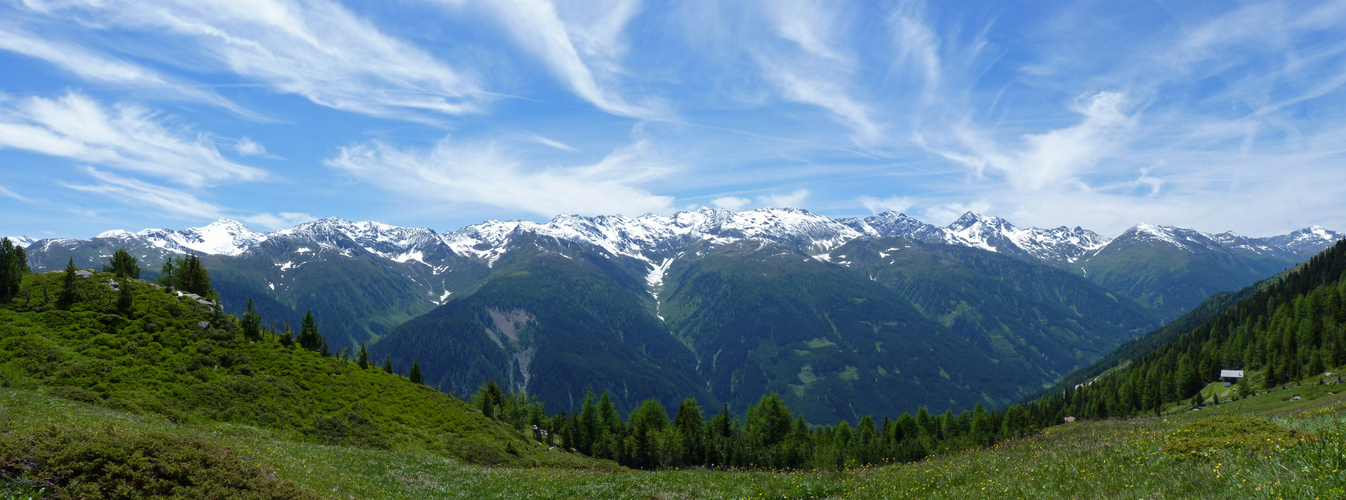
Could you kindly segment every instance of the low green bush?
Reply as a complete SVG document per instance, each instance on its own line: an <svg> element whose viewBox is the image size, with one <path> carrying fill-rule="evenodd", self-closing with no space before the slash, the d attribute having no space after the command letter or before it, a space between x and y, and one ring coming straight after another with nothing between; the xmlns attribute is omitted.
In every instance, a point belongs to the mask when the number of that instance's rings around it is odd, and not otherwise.
<svg viewBox="0 0 1346 500"><path fill-rule="evenodd" d="M0 435L0 486L7 495L49 494L59 498L109 498L114 499L159 498L303 499L319 497L290 482L274 479L274 473L249 462L229 449L200 437L185 437L153 432L144 433L120 431L110 425L100 430L90 431L68 427L52 427L32 433Z"/></svg>

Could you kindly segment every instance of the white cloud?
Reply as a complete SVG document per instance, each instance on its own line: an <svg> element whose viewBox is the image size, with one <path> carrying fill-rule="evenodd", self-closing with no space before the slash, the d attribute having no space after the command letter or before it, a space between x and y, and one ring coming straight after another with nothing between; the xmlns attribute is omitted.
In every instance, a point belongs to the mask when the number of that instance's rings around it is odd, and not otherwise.
<svg viewBox="0 0 1346 500"><path fill-rule="evenodd" d="M965 203L953 202L927 207L921 211L924 219L938 225L946 225L952 223L964 214L970 212L981 214L989 214L993 206L989 201L983 200L979 200L969 203Z"/></svg>
<svg viewBox="0 0 1346 500"><path fill-rule="evenodd" d="M282 229L294 227L302 223L318 219L319 218L306 213L292 212L281 212L277 214L266 213L244 216L236 216L236 218L246 223L261 226L270 229Z"/></svg>
<svg viewBox="0 0 1346 500"><path fill-rule="evenodd" d="M758 197L758 203L764 207L781 208L802 208L803 203L811 194L809 190L804 188L799 188L792 192L780 194L771 194Z"/></svg>
<svg viewBox="0 0 1346 500"><path fill-rule="evenodd" d="M866 196L860 196L857 199L864 207L872 213L876 214L889 211L902 213L915 204L915 200L909 197L903 196L893 196L883 199Z"/></svg>
<svg viewBox="0 0 1346 500"><path fill-rule="evenodd" d="M80 191L97 193L124 204L137 205L155 210L157 215L187 219L210 219L218 217L223 211L220 206L201 200L190 194L177 189L150 184L142 181L100 171L90 167L85 169L87 173L101 183L92 185L85 185L62 183L65 187Z"/></svg>
<svg viewBox="0 0 1346 500"><path fill-rule="evenodd" d="M785 99L822 108L832 114L836 120L851 129L854 141L866 144L875 143L882 135L882 129L871 117L873 113L871 106L854 97L852 92L856 87L852 79L856 63L840 46L839 37L851 31L847 20L835 3L806 0L792 0L788 2L766 2L763 7L776 36L790 43L784 45L758 41L749 42L748 49L767 80L775 85Z"/></svg>
<svg viewBox="0 0 1346 500"><path fill-rule="evenodd" d="M632 104L611 88L615 76L622 73L618 61L625 51L621 35L626 25L637 12L639 3L631 0L619 0L567 3L572 16L563 16L556 4L548 0L493 0L476 4L489 11L505 27L520 46L541 58L547 65L575 94L607 113L644 119L657 118L664 114L655 103ZM585 59L598 62L607 78L601 79ZM451 5L462 5L464 0L440 0ZM568 23L564 17L571 17Z"/></svg>
<svg viewBox="0 0 1346 500"><path fill-rule="evenodd" d="M808 53L850 65L850 58L844 55L840 49L834 47L834 30L843 28L836 26L840 13L828 7L835 7L835 3L816 0L771 0L763 2L767 16L773 21L779 36L792 42Z"/></svg>
<svg viewBox="0 0 1346 500"><path fill-rule="evenodd" d="M416 47L381 33L376 27L336 3L324 0L297 2L282 0L184 0L148 3L128 0L75 0L57 3L33 0L26 3L32 10L52 16L97 19L89 26L113 26L175 37L180 44L194 45L206 59L179 63L195 68L202 64L267 83L276 91L301 95L320 105L372 115L415 118L426 112L456 114L475 112L484 97L473 80ZM166 62L178 62L166 56Z"/></svg>
<svg viewBox="0 0 1346 500"><path fill-rule="evenodd" d="M239 139L233 148L241 155L246 156L266 156L267 154L265 147L261 144L252 140L246 136Z"/></svg>
<svg viewBox="0 0 1346 500"><path fill-rule="evenodd" d="M2 185L0 185L0 195L6 196L20 201L29 201L28 199L9 189Z"/></svg>
<svg viewBox="0 0 1346 500"><path fill-rule="evenodd" d="M160 94L167 92L171 97L201 102L221 107L242 116L259 121L266 121L261 115L241 107L212 91L189 85L139 65L100 54L80 46L37 37L21 30L0 26L0 50L5 50L44 60L84 79L104 83L121 84L133 89L150 90Z"/></svg>
<svg viewBox="0 0 1346 500"><path fill-rule="evenodd" d="M748 205L751 201L750 199L733 196L724 196L712 199L711 203L714 207L719 208L737 211Z"/></svg>
<svg viewBox="0 0 1346 500"><path fill-rule="evenodd" d="M162 118L149 110L133 105L119 104L107 109L87 96L72 93L58 99L34 97L21 100L0 99L0 148L19 149L152 175L191 187L200 187L233 181L256 181L267 177L266 171L229 161L223 157L208 136L199 134L191 138L186 130L174 130L165 125Z"/></svg>
<svg viewBox="0 0 1346 500"><path fill-rule="evenodd" d="M651 194L638 185L665 175L673 168L649 142L642 141L617 149L596 164L570 167L553 166L538 168L528 166L493 144L462 144L446 138L429 151L404 150L379 141L342 147L339 155L323 162L329 167L382 189L418 200L442 204L475 203L528 212L550 217L560 213L593 214L624 214L665 213L671 210L673 197Z"/></svg>
<svg viewBox="0 0 1346 500"><path fill-rule="evenodd" d="M526 134L523 138L529 141L544 145L556 149L569 152L578 152L578 149L562 142L551 139L535 134Z"/></svg>

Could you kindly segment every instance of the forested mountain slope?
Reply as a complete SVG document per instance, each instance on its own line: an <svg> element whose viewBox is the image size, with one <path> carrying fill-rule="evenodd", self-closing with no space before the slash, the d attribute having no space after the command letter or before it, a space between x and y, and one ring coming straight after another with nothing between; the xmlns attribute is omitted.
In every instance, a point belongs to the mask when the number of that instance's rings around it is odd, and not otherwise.
<svg viewBox="0 0 1346 500"><path fill-rule="evenodd" d="M1151 411L1166 403L1190 398L1212 381L1218 380L1221 370L1244 370L1247 391L1311 377L1346 363L1346 249L1346 241L1342 241L1271 283L1241 294L1246 298L1159 348L1133 359L1130 363L1076 387L1038 399L1033 408L1036 416L1046 421L1067 414L1091 418Z"/></svg>

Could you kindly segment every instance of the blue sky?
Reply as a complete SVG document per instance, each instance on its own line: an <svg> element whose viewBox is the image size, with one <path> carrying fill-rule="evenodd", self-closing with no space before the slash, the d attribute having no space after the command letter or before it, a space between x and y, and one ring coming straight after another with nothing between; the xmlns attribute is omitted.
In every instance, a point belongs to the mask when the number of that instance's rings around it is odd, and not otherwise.
<svg viewBox="0 0 1346 500"><path fill-rule="evenodd" d="M450 231L485 219L546 220L559 213L641 215L709 206L738 209L789 205L832 216L860 216L891 209L943 226L967 210L1004 217L1021 226L1085 226L1112 237L1138 221L1264 236L1313 225L1346 230L1346 2L946 2L535 0L408 0L377 2L254 0L0 0L0 235L88 237L108 229L182 228L229 216L261 231L328 216Z"/></svg>

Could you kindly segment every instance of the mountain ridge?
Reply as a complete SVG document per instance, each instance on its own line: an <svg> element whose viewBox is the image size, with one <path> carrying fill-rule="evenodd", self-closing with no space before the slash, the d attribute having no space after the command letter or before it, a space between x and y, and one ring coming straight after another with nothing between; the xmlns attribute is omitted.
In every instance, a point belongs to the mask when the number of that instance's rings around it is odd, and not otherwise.
<svg viewBox="0 0 1346 500"><path fill-rule="evenodd" d="M443 233L424 227L402 227L375 221L355 222L333 217L306 222L290 228L257 233L235 220L223 218L204 226L178 230L146 229L135 233L117 228L84 240L68 238L42 239L16 237L21 246L95 239L141 239L169 252L237 256L272 238L339 232L350 237L371 253L400 262L417 259L415 252L437 241L459 255L492 264L516 234L527 232L593 244L615 255L624 255L651 263L673 255L674 247L694 239L719 245L748 238L795 244L812 254L821 255L859 237L904 237L927 243L940 243L971 247L1026 258L1061 267L1089 258L1120 237L1145 237L1186 249L1184 241L1203 240L1254 254L1296 257L1314 253L1345 234L1314 225L1282 235L1249 237L1227 232L1217 234L1141 222L1112 239L1082 227L1020 228L1003 218L967 212L947 227L936 226L897 212L885 212L864 218L833 218L796 208L774 208L743 211L703 208L667 216L648 214L636 217L617 215L582 216L562 214L545 223L490 220Z"/></svg>

